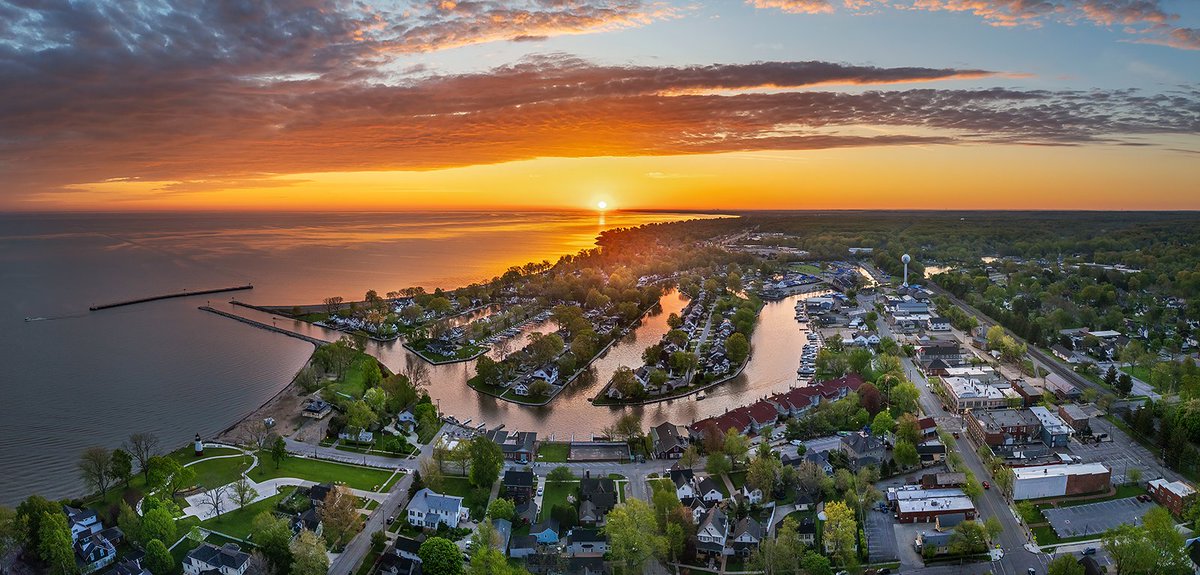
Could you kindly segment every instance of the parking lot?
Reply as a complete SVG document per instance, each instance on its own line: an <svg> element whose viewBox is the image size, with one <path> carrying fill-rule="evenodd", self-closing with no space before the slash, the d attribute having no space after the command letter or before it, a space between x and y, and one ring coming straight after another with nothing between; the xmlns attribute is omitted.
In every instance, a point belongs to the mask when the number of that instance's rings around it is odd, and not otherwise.
<svg viewBox="0 0 1200 575"><path fill-rule="evenodd" d="M1128 469L1136 468L1141 470L1141 478L1143 482L1162 477L1161 470L1148 451L1136 443L1122 443L1111 441L1106 441L1099 443L1081 443L1073 440L1070 444L1070 452L1081 458L1084 463L1102 463L1112 470L1112 483L1117 484L1127 483ZM1108 422L1093 420L1093 429L1102 433L1107 432L1106 426L1112 426Z"/></svg>
<svg viewBox="0 0 1200 575"><path fill-rule="evenodd" d="M628 461L630 456L628 445L623 443L617 444L595 443L571 443L568 460L573 462L582 461Z"/></svg>
<svg viewBox="0 0 1200 575"><path fill-rule="evenodd" d="M881 512L872 507L866 513L866 520L864 528L868 543L869 559L871 563L879 563L899 560L896 537L894 529L895 524L891 512Z"/></svg>
<svg viewBox="0 0 1200 575"><path fill-rule="evenodd" d="M1060 538L1064 538L1088 535L1097 535L1124 523L1140 525L1144 514L1156 504L1149 502L1141 502L1133 497L1091 504L1043 510L1043 514Z"/></svg>

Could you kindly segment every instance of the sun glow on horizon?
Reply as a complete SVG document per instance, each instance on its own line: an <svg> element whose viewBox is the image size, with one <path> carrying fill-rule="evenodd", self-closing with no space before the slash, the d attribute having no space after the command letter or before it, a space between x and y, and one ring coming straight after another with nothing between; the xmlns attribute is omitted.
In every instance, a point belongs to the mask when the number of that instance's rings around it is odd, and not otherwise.
<svg viewBox="0 0 1200 575"><path fill-rule="evenodd" d="M597 202L596 206L599 211L604 211L608 209L608 205L607 201L603 200L601 200Z"/></svg>

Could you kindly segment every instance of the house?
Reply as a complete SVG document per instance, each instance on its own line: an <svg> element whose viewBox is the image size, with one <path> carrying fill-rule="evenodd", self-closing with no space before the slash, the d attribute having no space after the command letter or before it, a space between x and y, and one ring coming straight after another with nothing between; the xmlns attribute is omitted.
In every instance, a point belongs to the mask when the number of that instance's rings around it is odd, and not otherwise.
<svg viewBox="0 0 1200 575"><path fill-rule="evenodd" d="M512 524L509 520L501 519L493 519L492 522L494 529L495 536L496 541L493 545L502 553L506 553L512 536Z"/></svg>
<svg viewBox="0 0 1200 575"><path fill-rule="evenodd" d="M802 488L797 488L794 500L794 504L797 510L802 511L809 511L816 507L817 499L815 495Z"/></svg>
<svg viewBox="0 0 1200 575"><path fill-rule="evenodd" d="M698 527L696 537L697 542L696 546L697 552L709 555L723 555L728 534L728 520L723 511L718 507L713 507L703 516Z"/></svg>
<svg viewBox="0 0 1200 575"><path fill-rule="evenodd" d="M537 537L530 535L512 537L508 551L508 556L515 559L524 558L532 555L537 552L538 541Z"/></svg>
<svg viewBox="0 0 1200 575"><path fill-rule="evenodd" d="M1189 485L1181 481L1168 482L1161 478L1150 481L1148 485L1149 494L1154 500L1177 516L1181 516L1195 497L1197 491Z"/></svg>
<svg viewBox="0 0 1200 575"><path fill-rule="evenodd" d="M1015 382L1013 387L1022 398L1023 407L1029 407L1042 403L1043 391L1022 380Z"/></svg>
<svg viewBox="0 0 1200 575"><path fill-rule="evenodd" d="M920 457L920 462L922 466L936 465L945 459L947 450L945 445L939 440L933 439L917 444L916 447L917 452Z"/></svg>
<svg viewBox="0 0 1200 575"><path fill-rule="evenodd" d="M560 527L558 521L551 519L547 519L533 525L530 529L530 534L536 538L537 545L554 545L558 543L560 539Z"/></svg>
<svg viewBox="0 0 1200 575"><path fill-rule="evenodd" d="M801 520L797 526L797 533L799 541L803 544L811 547L815 545L816 528L816 524L813 517L805 515Z"/></svg>
<svg viewBox="0 0 1200 575"><path fill-rule="evenodd" d="M513 500L516 503L522 503L529 500L533 496L535 481L534 473L530 470L524 470L510 469L505 472L502 482L502 486L506 497Z"/></svg>
<svg viewBox="0 0 1200 575"><path fill-rule="evenodd" d="M422 571L421 565L421 561L417 558L401 556L390 553L385 553L379 557L378 569L378 573L386 575L421 575Z"/></svg>
<svg viewBox="0 0 1200 575"><path fill-rule="evenodd" d="M1090 431L1090 417L1086 411L1080 406L1075 404L1064 404L1059 406L1058 413L1059 418L1073 429L1077 433L1084 433Z"/></svg>
<svg viewBox="0 0 1200 575"><path fill-rule="evenodd" d="M807 451L804 457L804 461L811 461L823 470L826 475L833 475L834 469L829 460L828 451Z"/></svg>
<svg viewBox="0 0 1200 575"><path fill-rule="evenodd" d="M72 544L81 573L90 573L112 564L117 554L116 546L122 541L124 536L119 528L105 529L94 510L73 508L69 506L63 506L71 536Z"/></svg>
<svg viewBox="0 0 1200 575"><path fill-rule="evenodd" d="M342 432L338 434L339 439L365 444L374 443L374 436L373 432L362 430L358 430L357 433L350 431Z"/></svg>
<svg viewBox="0 0 1200 575"><path fill-rule="evenodd" d="M419 555L419 550L421 542L405 537L397 537L394 542L390 553L415 560L420 562Z"/></svg>
<svg viewBox="0 0 1200 575"><path fill-rule="evenodd" d="M934 417L924 417L918 420L918 427L922 435L928 438L937 436L938 427Z"/></svg>
<svg viewBox="0 0 1200 575"><path fill-rule="evenodd" d="M950 331L951 327L951 323L949 319L944 317L931 317L927 323L927 328L929 331L942 332Z"/></svg>
<svg viewBox="0 0 1200 575"><path fill-rule="evenodd" d="M320 399L310 399L303 408L302 413L302 417L320 420L327 416L332 410L332 405L325 401Z"/></svg>
<svg viewBox="0 0 1200 575"><path fill-rule="evenodd" d="M841 437L841 444L849 456L853 467L857 468L882 462L885 457L885 443L877 437L863 432Z"/></svg>
<svg viewBox="0 0 1200 575"><path fill-rule="evenodd" d="M724 500L725 495L719 488L717 482L711 477L707 476L700 480L697 486L697 494L704 502L715 503Z"/></svg>
<svg viewBox="0 0 1200 575"><path fill-rule="evenodd" d="M568 557L564 575L612 575L612 570L602 557L593 556ZM559 573L555 569L552 573Z"/></svg>
<svg viewBox="0 0 1200 575"><path fill-rule="evenodd" d="M688 441L686 437L686 429L669 422L665 422L655 427L651 428L650 433L653 445L653 456L657 459L679 459L688 446Z"/></svg>
<svg viewBox="0 0 1200 575"><path fill-rule="evenodd" d="M469 510L463 506L463 497L443 495L426 488L416 493L410 502L407 509L407 519L410 525L431 529L436 529L439 524L444 524L448 527L457 528L460 522L465 521L469 518Z"/></svg>
<svg viewBox="0 0 1200 575"><path fill-rule="evenodd" d="M750 555L753 550L757 549L765 533L762 525L757 521L750 517L745 517L737 522L729 538L729 544L735 554L745 557Z"/></svg>
<svg viewBox="0 0 1200 575"><path fill-rule="evenodd" d="M677 498L683 501L697 496L694 474L693 469L680 469L672 468L669 472L669 477L675 486Z"/></svg>
<svg viewBox="0 0 1200 575"><path fill-rule="evenodd" d="M602 556L609 551L609 543L599 530L587 528L575 528L567 534L565 550L569 557L584 556Z"/></svg>
<svg viewBox="0 0 1200 575"><path fill-rule="evenodd" d="M751 421L751 427L753 431L758 432L763 428L775 424L778 419L779 415L778 411L773 404L765 400L761 400L750 406L747 410L747 414Z"/></svg>
<svg viewBox="0 0 1200 575"><path fill-rule="evenodd" d="M1075 352L1066 348L1066 347L1060 344L1056 344L1051 347L1051 353L1063 361L1070 363L1076 363Z"/></svg>
<svg viewBox="0 0 1200 575"><path fill-rule="evenodd" d="M539 379L549 384L553 385L558 382L559 372L557 365L552 364L548 364L533 372L532 377L534 380Z"/></svg>
<svg viewBox="0 0 1200 575"><path fill-rule="evenodd" d="M492 441L500 446L505 459L521 463L527 463L535 459L537 436L536 432L510 432L497 429L486 432L485 436Z"/></svg>
<svg viewBox="0 0 1200 575"><path fill-rule="evenodd" d="M521 396L529 396L530 394L529 387L523 382L518 382L513 388L514 394Z"/></svg>
<svg viewBox="0 0 1200 575"><path fill-rule="evenodd" d="M617 506L617 482L607 477L592 477L592 471L585 471L583 479L579 480L579 522L588 525L600 524L604 523L604 518L612 508Z"/></svg>
<svg viewBox="0 0 1200 575"><path fill-rule="evenodd" d="M1041 428L1040 432L1040 436L1043 442L1049 447L1063 447L1067 446L1073 430L1061 419L1044 407L1040 406L1034 406L1028 409L1038 420Z"/></svg>
<svg viewBox="0 0 1200 575"><path fill-rule="evenodd" d="M515 515L514 520L518 520L526 524L532 525L536 520L538 512L538 506L532 497L530 499L522 503L517 504L514 511Z"/></svg>
<svg viewBox="0 0 1200 575"><path fill-rule="evenodd" d="M187 575L199 575L203 573L207 575L242 575L246 572L250 559L250 554L244 552L235 543L227 543L220 547L207 543L202 543L197 547L186 554L183 563L183 572Z"/></svg>
<svg viewBox="0 0 1200 575"><path fill-rule="evenodd" d="M915 549L924 556L929 555L941 555L949 552L950 546L953 536L951 532L924 531L919 533L914 542ZM931 549L927 553L926 549Z"/></svg>
<svg viewBox="0 0 1200 575"><path fill-rule="evenodd" d="M397 415L397 422L399 426L407 427L416 426L416 421L415 415L411 409L406 409Z"/></svg>
<svg viewBox="0 0 1200 575"><path fill-rule="evenodd" d="M744 484L741 490L741 494L745 501L755 505L760 504L763 499L763 493L761 489L752 489L748 484Z"/></svg>
<svg viewBox="0 0 1200 575"><path fill-rule="evenodd" d="M152 575L150 571L141 564L141 560L144 553L138 552L130 555L137 555L137 557L130 557L115 563L112 569L108 571L105 575Z"/></svg>

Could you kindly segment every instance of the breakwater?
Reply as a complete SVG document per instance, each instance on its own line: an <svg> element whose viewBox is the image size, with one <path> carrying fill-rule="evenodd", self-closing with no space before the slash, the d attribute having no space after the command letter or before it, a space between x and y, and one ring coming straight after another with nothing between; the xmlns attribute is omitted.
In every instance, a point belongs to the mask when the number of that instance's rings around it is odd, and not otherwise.
<svg viewBox="0 0 1200 575"><path fill-rule="evenodd" d="M219 315L256 327L305 341L319 347L331 343L317 338L295 332L275 326L212 308L209 306L200 306L198 309Z"/></svg>
<svg viewBox="0 0 1200 575"><path fill-rule="evenodd" d="M203 290L185 290L178 292L115 302L106 304L96 305L90 306L88 310L95 311L149 302L174 298L229 292L253 289L253 284Z"/></svg>

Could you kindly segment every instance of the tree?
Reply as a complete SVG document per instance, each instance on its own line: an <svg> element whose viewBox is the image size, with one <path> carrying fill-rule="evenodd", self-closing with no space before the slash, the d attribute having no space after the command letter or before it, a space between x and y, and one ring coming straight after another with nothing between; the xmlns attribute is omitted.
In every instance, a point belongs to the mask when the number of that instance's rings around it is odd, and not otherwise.
<svg viewBox="0 0 1200 575"><path fill-rule="evenodd" d="M801 561L801 568L809 575L833 575L832 565L829 559L819 553L812 551L806 551Z"/></svg>
<svg viewBox="0 0 1200 575"><path fill-rule="evenodd" d="M552 470L548 475L548 480L553 481L572 481L575 477L570 468L565 466L558 466Z"/></svg>
<svg viewBox="0 0 1200 575"><path fill-rule="evenodd" d="M230 485L234 501L238 504L239 508L247 506L258 496L258 492L254 488L252 483L243 475L236 481Z"/></svg>
<svg viewBox="0 0 1200 575"><path fill-rule="evenodd" d="M826 548L831 556L844 566L851 566L856 564L857 523L854 517L854 513L844 502L836 501L826 505L827 520L824 525L823 534L823 539Z"/></svg>
<svg viewBox="0 0 1200 575"><path fill-rule="evenodd" d="M346 412L346 424L351 428L358 430L364 430L377 423L377 416L375 412L365 401L361 399L348 404Z"/></svg>
<svg viewBox="0 0 1200 575"><path fill-rule="evenodd" d="M320 519L323 526L323 535L328 537L334 548L338 548L354 534L360 530L363 521L362 515L357 512L356 497L345 485L336 485L327 495L319 510Z"/></svg>
<svg viewBox="0 0 1200 575"><path fill-rule="evenodd" d="M912 413L905 413L900 416L897 422L896 436L898 441L903 440L915 445L920 442L921 432L917 418Z"/></svg>
<svg viewBox="0 0 1200 575"><path fill-rule="evenodd" d="M1085 571L1083 567L1072 554L1064 554L1057 557L1051 561L1047 567L1047 575L1083 575Z"/></svg>
<svg viewBox="0 0 1200 575"><path fill-rule="evenodd" d="M739 332L735 332L728 337L725 342L726 353L730 361L734 364L740 364L745 361L749 354L750 350L750 344L745 335Z"/></svg>
<svg viewBox="0 0 1200 575"><path fill-rule="evenodd" d="M120 480L127 488L133 472L133 458L128 452L122 449L115 449L111 453L109 472L110 477L115 480Z"/></svg>
<svg viewBox="0 0 1200 575"><path fill-rule="evenodd" d="M732 471L732 465L727 455L723 453L711 453L708 457L706 463L706 470L709 475L715 476L719 476Z"/></svg>
<svg viewBox="0 0 1200 575"><path fill-rule="evenodd" d="M434 458L420 460L419 467L419 472L425 486L435 491L441 492L444 482L444 476L441 462Z"/></svg>
<svg viewBox="0 0 1200 575"><path fill-rule="evenodd" d="M971 554L982 553L987 550L987 534L982 524L977 521L963 521L956 526L950 540L950 552L956 554Z"/></svg>
<svg viewBox="0 0 1200 575"><path fill-rule="evenodd" d="M1135 467L1130 467L1125 473L1125 478L1128 479L1130 484L1136 485L1142 482L1142 472L1141 468Z"/></svg>
<svg viewBox="0 0 1200 575"><path fill-rule="evenodd" d="M919 455L916 449L915 445L906 440L898 440L893 450L893 458L896 463L904 468L912 467L918 464L920 460Z"/></svg>
<svg viewBox="0 0 1200 575"><path fill-rule="evenodd" d="M147 544L150 540L157 539L161 541L168 540L174 540L176 533L175 520L170 511L163 507L159 507L144 512L141 521L140 540Z"/></svg>
<svg viewBox="0 0 1200 575"><path fill-rule="evenodd" d="M202 504L212 510L218 518L221 514L224 507L226 496L229 492L229 485L225 484L204 491L202 495Z"/></svg>
<svg viewBox="0 0 1200 575"><path fill-rule="evenodd" d="M696 446L690 443L681 455L679 463L682 467L690 469L695 467L699 462L701 456Z"/></svg>
<svg viewBox="0 0 1200 575"><path fill-rule="evenodd" d="M512 520L515 514L515 506L512 500L502 498L498 498L488 505L487 514L487 518L495 519Z"/></svg>
<svg viewBox="0 0 1200 575"><path fill-rule="evenodd" d="M91 447L83 451L77 465L80 475L86 485L100 493L102 497L107 495L107 491L112 482L111 468L112 456L111 451L102 447Z"/></svg>
<svg viewBox="0 0 1200 575"><path fill-rule="evenodd" d="M891 416L887 411L880 411L875 417L872 423L871 428L872 434L881 437L891 433L895 427L895 422Z"/></svg>
<svg viewBox="0 0 1200 575"><path fill-rule="evenodd" d="M498 478L504 462L503 455L499 445L482 435L472 438L469 444L469 450L471 458L470 483L477 487L490 487Z"/></svg>
<svg viewBox="0 0 1200 575"><path fill-rule="evenodd" d="M1110 386L1115 386L1117 382L1118 378L1118 373L1115 365L1110 364L1107 370L1104 375L1104 382Z"/></svg>
<svg viewBox="0 0 1200 575"><path fill-rule="evenodd" d="M683 324L683 320L677 313L673 312L669 314L667 320L667 324L670 329L679 329Z"/></svg>
<svg viewBox="0 0 1200 575"><path fill-rule="evenodd" d="M786 517L774 538L765 538L751 556L750 564L767 575L796 573L800 568L800 561L803 555L803 546L799 544L795 519Z"/></svg>
<svg viewBox="0 0 1200 575"><path fill-rule="evenodd" d="M431 537L421 544L418 551L418 555L422 561L422 572L431 575L459 575L463 573L463 562L462 555L457 546L450 540L440 537Z"/></svg>
<svg viewBox="0 0 1200 575"><path fill-rule="evenodd" d="M302 530L292 542L290 546L292 557L292 563L290 569L290 575L326 575L329 568L329 563L326 551L326 543L321 537L308 530Z"/></svg>
<svg viewBox="0 0 1200 575"><path fill-rule="evenodd" d="M119 501L117 521L118 526L123 533L126 539L133 541L144 541L141 537L141 518L124 499Z"/></svg>
<svg viewBox="0 0 1200 575"><path fill-rule="evenodd" d="M775 487L778 481L781 467L781 464L778 458L767 456L769 457L757 457L752 460L747 473L746 482L753 489L762 490L764 494L770 493Z"/></svg>
<svg viewBox="0 0 1200 575"><path fill-rule="evenodd" d="M53 575L72 575L78 572L72 544L71 533L64 514L60 512L42 512L38 527L38 555L51 569Z"/></svg>
<svg viewBox="0 0 1200 575"><path fill-rule="evenodd" d="M1128 396L1132 389L1132 376L1128 373L1122 372L1118 377L1114 386L1119 395L1123 397Z"/></svg>
<svg viewBox="0 0 1200 575"><path fill-rule="evenodd" d="M913 382L905 381L894 386L890 392L890 399L891 405L902 413L917 413L917 402L920 394Z"/></svg>
<svg viewBox="0 0 1200 575"><path fill-rule="evenodd" d="M130 453L137 462L145 480L149 483L149 460L156 455L159 447L159 441L157 437L150 433L143 432L130 435L125 449Z"/></svg>
<svg viewBox="0 0 1200 575"><path fill-rule="evenodd" d="M271 511L264 511L256 515L252 523L255 543L265 556L277 575L284 575L289 574L293 558L290 543L293 536L287 519L275 516Z"/></svg>
<svg viewBox="0 0 1200 575"><path fill-rule="evenodd" d="M725 435L723 449L724 453L730 458L731 465L736 465L737 462L745 458L749 450L749 438L732 429L728 429Z"/></svg>
<svg viewBox="0 0 1200 575"><path fill-rule="evenodd" d="M19 530L19 534L26 542L29 549L35 550L40 547L40 522L45 513L56 514L61 514L61 506L38 495L31 495L21 502L16 509L16 523Z"/></svg>
<svg viewBox="0 0 1200 575"><path fill-rule="evenodd" d="M633 370L625 366L620 366L614 372L612 379L612 385L624 398L636 398L642 395L644 388L640 381L636 378Z"/></svg>
<svg viewBox="0 0 1200 575"><path fill-rule="evenodd" d="M166 545L160 539L152 539L146 544L145 555L145 567L151 571L154 575L167 575L175 570L175 562Z"/></svg>
<svg viewBox="0 0 1200 575"><path fill-rule="evenodd" d="M880 412L883 406L883 399L877 387L870 383L864 383L858 390L860 405L863 408L872 416Z"/></svg>
<svg viewBox="0 0 1200 575"><path fill-rule="evenodd" d="M270 456L276 467L277 471L288 456L287 446L286 442L282 436L277 436L271 445Z"/></svg>
<svg viewBox="0 0 1200 575"><path fill-rule="evenodd" d="M656 524L653 511L647 503L637 499L630 499L613 508L608 515L605 532L609 538L611 556L615 563L622 567L622 573L640 573L647 560L653 557L664 557L668 548L666 538L655 531L648 531L647 526Z"/></svg>
<svg viewBox="0 0 1200 575"><path fill-rule="evenodd" d="M824 470L815 463L811 461L805 460L796 468L796 484L797 488L809 494L814 495L821 491L822 486L827 479Z"/></svg>

